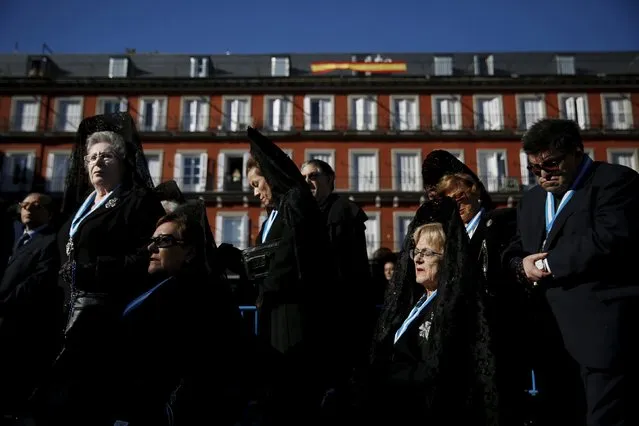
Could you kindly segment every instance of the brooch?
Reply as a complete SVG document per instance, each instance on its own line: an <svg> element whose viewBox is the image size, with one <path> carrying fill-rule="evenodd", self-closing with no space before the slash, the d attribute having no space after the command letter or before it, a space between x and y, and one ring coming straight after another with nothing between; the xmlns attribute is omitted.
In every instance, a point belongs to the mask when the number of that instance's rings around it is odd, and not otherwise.
<svg viewBox="0 0 639 426"><path fill-rule="evenodd" d="M490 227L493 223L492 219L489 219L486 224L487 227Z"/></svg>
<svg viewBox="0 0 639 426"><path fill-rule="evenodd" d="M427 340L429 336L431 325L432 323L429 321L425 321L419 328L419 336L424 339Z"/></svg>
<svg viewBox="0 0 639 426"><path fill-rule="evenodd" d="M115 206L118 200L117 198L112 198L107 201L105 205L105 208L111 208Z"/></svg>

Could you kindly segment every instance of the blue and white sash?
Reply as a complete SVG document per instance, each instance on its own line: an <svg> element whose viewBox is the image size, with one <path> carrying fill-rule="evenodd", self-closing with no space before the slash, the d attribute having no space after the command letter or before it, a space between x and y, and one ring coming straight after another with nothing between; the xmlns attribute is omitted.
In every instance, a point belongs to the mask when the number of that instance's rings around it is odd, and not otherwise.
<svg viewBox="0 0 639 426"><path fill-rule="evenodd" d="M480 222L482 216L484 212L484 208L481 208L479 212L474 216L472 220L465 225L466 229L469 239L473 239L472 238Z"/></svg>
<svg viewBox="0 0 639 426"><path fill-rule="evenodd" d="M94 190L87 198L83 203L76 213L73 220L69 232L69 236L71 240L82 222L89 216L91 212L96 211L100 207L105 204L112 195L114 191L109 192L95 207L94 209L91 209L91 206L94 201L96 196L96 192Z"/></svg>
<svg viewBox="0 0 639 426"><path fill-rule="evenodd" d="M427 297L426 294L423 295L411 311L408 316L405 320L402 325L395 334L394 342L395 344L410 325L421 313L429 303L433 300L437 293L436 289L431 295Z"/></svg>
<svg viewBox="0 0 639 426"><path fill-rule="evenodd" d="M263 244L266 240L267 236L277 216L278 212L277 210L272 210L270 214L265 223L265 224L262 235L262 242Z"/></svg>
<svg viewBox="0 0 639 426"><path fill-rule="evenodd" d="M152 294L164 284L172 279L172 277L168 277L170 278L165 279L149 290L141 295L137 297L131 302L125 308L122 315L123 317L127 316L130 312L134 310L140 305Z"/></svg>

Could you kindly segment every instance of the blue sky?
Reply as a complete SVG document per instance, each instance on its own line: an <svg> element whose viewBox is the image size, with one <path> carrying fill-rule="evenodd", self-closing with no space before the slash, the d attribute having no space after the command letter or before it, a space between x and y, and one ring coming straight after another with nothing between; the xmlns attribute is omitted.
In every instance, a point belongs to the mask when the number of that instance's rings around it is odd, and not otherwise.
<svg viewBox="0 0 639 426"><path fill-rule="evenodd" d="M453 0L447 1L393 0L389 1L341 0L307 1L277 0L204 1L146 0L0 0L0 53L12 52L16 42L20 52L38 53L45 41L55 53L121 53L127 47L136 48L138 52L157 51L168 53L224 53L228 48L232 53L365 52L456 52L626 50L639 50L639 2L635 0Z"/></svg>

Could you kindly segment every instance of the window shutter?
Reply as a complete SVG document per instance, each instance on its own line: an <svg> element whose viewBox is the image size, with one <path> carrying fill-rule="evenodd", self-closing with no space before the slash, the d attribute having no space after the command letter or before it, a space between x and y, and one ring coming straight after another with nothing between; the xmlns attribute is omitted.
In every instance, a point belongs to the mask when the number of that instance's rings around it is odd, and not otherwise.
<svg viewBox="0 0 639 426"><path fill-rule="evenodd" d="M226 160L226 153L219 153L217 157L217 190L221 192L224 188Z"/></svg>
<svg viewBox="0 0 639 426"><path fill-rule="evenodd" d="M196 191L201 192L205 192L207 187L208 155L207 153L200 153L200 177L199 184L196 189Z"/></svg>
<svg viewBox="0 0 639 426"><path fill-rule="evenodd" d="M173 179L175 180L179 187L179 188L183 190L183 180L182 176L183 158L182 154L178 153L176 153L174 159Z"/></svg>
<svg viewBox="0 0 639 426"><path fill-rule="evenodd" d="M243 152L243 167L242 174L243 190L246 191L250 190L250 184L248 180L247 172L246 168L250 157L250 153L249 152L245 152L244 154Z"/></svg>

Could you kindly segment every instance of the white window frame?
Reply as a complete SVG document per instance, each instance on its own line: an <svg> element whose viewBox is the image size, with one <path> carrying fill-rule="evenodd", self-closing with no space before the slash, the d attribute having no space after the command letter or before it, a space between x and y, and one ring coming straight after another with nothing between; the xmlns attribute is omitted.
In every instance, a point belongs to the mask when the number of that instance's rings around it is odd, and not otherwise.
<svg viewBox="0 0 639 426"><path fill-rule="evenodd" d="M211 105L211 100L209 96L183 96L180 101L180 131L191 133L200 133L209 131L210 127ZM186 128L186 122L185 124L184 119L186 108L186 104L194 101L200 102L205 105L204 112L198 111L197 115L198 119L195 130L191 130L190 128ZM202 122L199 121L200 118L204 118Z"/></svg>
<svg viewBox="0 0 639 426"><path fill-rule="evenodd" d="M294 161L294 150L291 148L281 148L283 152L285 152L290 159Z"/></svg>
<svg viewBox="0 0 639 426"><path fill-rule="evenodd" d="M216 191L224 191L224 181L226 165L226 161L228 157L242 158L242 168L240 171L242 175L242 191L250 191L250 186L246 172L246 168L250 155L250 151L239 149L223 149L218 152L216 162Z"/></svg>
<svg viewBox="0 0 639 426"><path fill-rule="evenodd" d="M520 171L520 181L525 190L537 184L536 176L531 175L527 167L529 163L528 160L528 156L522 148L519 153Z"/></svg>
<svg viewBox="0 0 639 426"><path fill-rule="evenodd" d="M397 163L397 156L403 154L409 154L417 156L418 160L418 167L416 171L416 183L414 192L419 192L423 190L423 183L421 171L422 155L422 150L420 149L396 148L398 149L391 149L391 165L392 187L393 191L402 191L400 182L399 181L401 177L401 169Z"/></svg>
<svg viewBox="0 0 639 426"><path fill-rule="evenodd" d="M415 131L419 131L421 127L420 100L420 95L405 95L397 94L395 95L390 95L389 100L390 104L389 107L390 111L389 124L389 129L396 131L407 132ZM395 109L395 103L400 100L404 100L411 101L415 103L415 122L416 126L412 130L411 128L405 129L396 128L395 123L394 117L396 112Z"/></svg>
<svg viewBox="0 0 639 426"><path fill-rule="evenodd" d="M355 160L358 155L364 154L369 155L371 154L375 156L376 160L376 169L374 179L374 188L369 191L363 191L366 192L376 192L380 190L380 166L379 149L359 148L355 148L353 149L349 149L348 153L349 157L349 186L348 186L351 191L362 191L357 188L358 176L354 176L353 173L355 164Z"/></svg>
<svg viewBox="0 0 639 426"><path fill-rule="evenodd" d="M603 121L604 127L608 130L629 130L633 128L634 124L634 117L633 106L631 100L631 93L601 93L601 102L603 117ZM625 105L624 109L626 113L628 123L626 128L613 126L613 123L609 122L608 100L615 99L623 100Z"/></svg>
<svg viewBox="0 0 639 426"><path fill-rule="evenodd" d="M366 230L370 229L371 223L371 219L375 219L376 226L375 232L377 236L377 241L374 241L374 245L369 251L368 242L368 238L366 242L368 254L369 259L372 259L373 255L382 245L382 235L381 228L382 230L381 221L381 210L376 210L374 211L365 211L366 215L368 216L369 220L365 222Z"/></svg>
<svg viewBox="0 0 639 426"><path fill-rule="evenodd" d="M378 98L376 95L368 94L357 94L353 95L347 95L348 129L360 132L368 132L375 131L378 126ZM353 115L357 113L354 109L353 102L360 99L363 99L371 104L370 123L365 118L363 123L361 125L359 130L357 127L357 121Z"/></svg>
<svg viewBox="0 0 639 426"><path fill-rule="evenodd" d="M441 149L444 150L455 156L460 161L463 163L465 163L465 150L461 148L460 149L454 148L456 149ZM459 156L458 156L454 154L459 154Z"/></svg>
<svg viewBox="0 0 639 426"><path fill-rule="evenodd" d="M431 96L432 116L432 125L434 129L445 131L459 131L463 129L463 114L462 110L463 108L461 95L457 94L439 94ZM455 128L444 128L443 122L442 118L439 113L439 102L443 100L455 100L459 105L459 110L455 117L458 124Z"/></svg>
<svg viewBox="0 0 639 426"><path fill-rule="evenodd" d="M336 149L321 149L313 148L311 149L305 149L304 156L304 162L310 161L313 157L312 156L313 154L326 155L326 154L330 155L331 161L332 162L328 162L335 171L336 159Z"/></svg>
<svg viewBox="0 0 639 426"><path fill-rule="evenodd" d="M612 163L612 158L614 154L631 154L633 159L633 170L639 171L639 148L607 148L607 162L613 164L618 164L616 163Z"/></svg>
<svg viewBox="0 0 639 426"><path fill-rule="evenodd" d="M454 75L454 58L451 56L440 56L438 55L433 57L433 76L441 76L445 77Z"/></svg>
<svg viewBox="0 0 639 426"><path fill-rule="evenodd" d="M224 240L223 229L223 222L224 218L242 218L242 233L244 234L242 237L241 246L235 248L244 249L249 246L250 234L249 213L246 211L218 211L215 220L215 228L214 237L218 246L222 244Z"/></svg>
<svg viewBox="0 0 639 426"><path fill-rule="evenodd" d="M271 59L271 76L274 77L289 77L290 75L291 63L290 57L286 56L272 56ZM276 75L277 61L279 61L280 60L284 60L286 61L285 66L286 66L286 70L284 75Z"/></svg>
<svg viewBox="0 0 639 426"><path fill-rule="evenodd" d="M138 121L138 125L141 132L161 132L166 131L167 120L168 106L168 96L145 96L139 98ZM162 105L162 114L157 116L159 121L156 129L150 130L146 129L144 125L144 108L145 102L149 101L161 101Z"/></svg>
<svg viewBox="0 0 639 426"><path fill-rule="evenodd" d="M154 185L157 185L163 181L164 169L164 149L144 149L145 158L149 155L157 155L160 165L160 175L156 177L157 176L151 176L153 180Z"/></svg>
<svg viewBox="0 0 639 426"><path fill-rule="evenodd" d="M36 150L6 150L2 160L2 169L0 175L3 179L0 179L0 190L7 192L17 192L22 191L27 192L32 190L36 169L35 170L36 162ZM13 155L27 155L27 161L33 172L32 175L27 178L27 182L23 185L14 185L11 179L6 179L12 175L6 175L7 159Z"/></svg>
<svg viewBox="0 0 639 426"><path fill-rule="evenodd" d="M393 212L393 231L394 251L399 252L403 249L404 239L400 240L397 239L400 229L400 220L404 219L409 218L413 220L415 216L415 211L407 210L397 210Z"/></svg>
<svg viewBox="0 0 639 426"><path fill-rule="evenodd" d="M278 132L288 132L293 129L294 113L293 115L294 107L294 95L264 95L263 106L264 115L263 119L264 125L263 127L269 131ZM274 129L273 123L269 123L269 118L271 114L270 109L271 101L280 99L278 100L284 100L288 103L289 107L289 111L284 120L286 124L281 127L283 128Z"/></svg>
<svg viewBox="0 0 639 426"><path fill-rule="evenodd" d="M40 96L15 96L11 98L11 130L19 132L36 132L40 129L41 115L41 106L42 100ZM23 130L15 128L16 114L16 107L19 102L26 102L35 103L37 106L36 111L35 126L35 130Z"/></svg>
<svg viewBox="0 0 639 426"><path fill-rule="evenodd" d="M592 147L584 147L584 153L588 155L593 161L596 161L595 156L595 149Z"/></svg>
<svg viewBox="0 0 639 426"><path fill-rule="evenodd" d="M208 57L200 56L192 56L190 59L190 78L208 78L209 74L210 61ZM200 71L200 67L202 68Z"/></svg>
<svg viewBox="0 0 639 426"><path fill-rule="evenodd" d="M476 153L477 175L484 185L487 191L492 192L499 192L505 185L506 180L510 177L508 159L508 150L503 148L497 148L493 149L477 149ZM504 154L504 162L505 166L504 171L503 182L497 182L497 191L490 191L489 188L491 186L490 183L483 180L483 177L490 178L488 175L484 176L481 167L481 163L480 158L482 153L500 153ZM499 180L499 176L496 178Z"/></svg>
<svg viewBox="0 0 639 426"><path fill-rule="evenodd" d="M129 72L130 58L126 57L110 57L109 60L108 78L126 78L129 76ZM115 75L116 61L124 61L124 75Z"/></svg>
<svg viewBox="0 0 639 426"><path fill-rule="evenodd" d="M522 111L522 101L529 100L533 100L540 101L542 105L542 112L541 117L539 117L537 121L547 118L547 106L546 95L542 93L532 93L528 94L516 94L515 97L516 104L517 122L517 129L522 132L528 131L528 127L525 126L526 122L522 120L523 115L524 111Z"/></svg>
<svg viewBox="0 0 639 426"><path fill-rule="evenodd" d="M104 114L104 106L106 102L116 102L120 104L120 112L128 112L128 104L129 104L127 96L101 96L97 98L96 107L95 111L96 115L100 115Z"/></svg>
<svg viewBox="0 0 639 426"><path fill-rule="evenodd" d="M307 131L319 132L324 131L333 131L335 127L335 95L330 95L315 94L311 95L306 95L304 98L304 104L303 108L304 114L304 130ZM313 100L329 100L330 105L329 109L328 120L328 124L326 129L311 129L311 116L310 105Z"/></svg>
<svg viewBox="0 0 639 426"><path fill-rule="evenodd" d="M222 117L221 130L229 132L241 132L246 131L247 127L253 125L252 104L252 97L249 95L224 95L222 98ZM234 127L231 115L231 111L227 111L227 103L234 100L243 101L247 101L247 110L246 123L241 121L239 115L238 116L237 124Z"/></svg>
<svg viewBox="0 0 639 426"><path fill-rule="evenodd" d="M54 111L55 111L53 123L52 122L54 131L63 132L76 132L80 124L84 117L84 96L70 96L68 97L57 97L54 102ZM59 114L60 104L62 102L75 102L79 103L80 107L80 116L76 126L75 124L71 130L64 130L64 126L60 126L60 121L61 119Z"/></svg>
<svg viewBox="0 0 639 426"><path fill-rule="evenodd" d="M505 127L505 118L503 100L503 95L499 94L475 94L473 96L474 128L481 131L503 131ZM495 129L485 128L480 120L480 116L479 107L481 101L490 100L494 100L497 99L499 107L498 117L499 121L499 126Z"/></svg>
<svg viewBox="0 0 639 426"><path fill-rule="evenodd" d="M567 55L556 55L555 57L556 69L557 75L575 75L576 73L575 56ZM564 67L566 67L568 72L564 72Z"/></svg>
<svg viewBox="0 0 639 426"><path fill-rule="evenodd" d="M583 125L577 122L582 130L590 127L589 99L587 93L557 93L558 101L558 106L560 117L564 119L568 119L567 115L567 111L565 109L565 101L569 98L574 98L581 97L585 99L584 106L584 116L585 121Z"/></svg>
<svg viewBox="0 0 639 426"><path fill-rule="evenodd" d="M70 149L55 149L47 151L47 156L45 172L46 183L45 185L47 192L62 192L64 191L66 175L62 177L62 191L54 191L53 185L52 185L54 177L53 175L54 171L53 167L54 159L56 155L66 155L70 157L72 152Z"/></svg>
<svg viewBox="0 0 639 426"><path fill-rule="evenodd" d="M177 151L174 157L174 167L173 178L183 192L189 193L193 192L198 193L202 193L206 191L208 186L208 153L206 150L188 149L183 150L177 150ZM184 189L182 170L183 166L183 155L199 155L201 160L200 184L193 190L190 188Z"/></svg>

